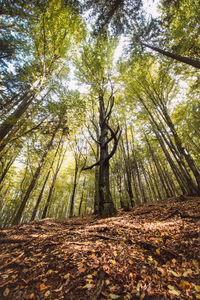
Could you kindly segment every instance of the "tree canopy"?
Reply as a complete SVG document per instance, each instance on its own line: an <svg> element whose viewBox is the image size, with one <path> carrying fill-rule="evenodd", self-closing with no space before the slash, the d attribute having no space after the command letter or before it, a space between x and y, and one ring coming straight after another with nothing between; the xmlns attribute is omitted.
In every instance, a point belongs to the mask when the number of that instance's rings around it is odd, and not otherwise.
<svg viewBox="0 0 200 300"><path fill-rule="evenodd" d="M200 194L200 136L199 132L200 109L199 105L200 33L200 3L196 0L164 0L150 3L157 14L150 14L146 1L138 0L130 1L120 0L104 1L82 0L78 1L62 0L29 1L19 0L15 1L7 0L1 4L1 37L0 52L1 84L0 105L1 109L0 130L0 207L1 213L0 226L4 227L46 217L65 218L93 213L98 214L102 217L113 216L121 208L128 210L136 205L160 200L181 194L194 196Z"/></svg>

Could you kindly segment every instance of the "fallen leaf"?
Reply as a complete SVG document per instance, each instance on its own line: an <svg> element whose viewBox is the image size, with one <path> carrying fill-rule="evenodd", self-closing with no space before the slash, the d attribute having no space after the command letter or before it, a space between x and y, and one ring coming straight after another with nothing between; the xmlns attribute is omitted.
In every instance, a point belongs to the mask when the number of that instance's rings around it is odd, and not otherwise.
<svg viewBox="0 0 200 300"><path fill-rule="evenodd" d="M4 298L5 297L8 296L9 292L10 292L9 288L6 288L3 293Z"/></svg>
<svg viewBox="0 0 200 300"><path fill-rule="evenodd" d="M188 276L193 274L193 271L191 269L187 269L183 274L184 277L188 277Z"/></svg>
<svg viewBox="0 0 200 300"><path fill-rule="evenodd" d="M159 256L160 254L160 249L156 249L156 252Z"/></svg>
<svg viewBox="0 0 200 300"><path fill-rule="evenodd" d="M145 293L144 290L140 296L140 300L143 300L145 297Z"/></svg>
<svg viewBox="0 0 200 300"><path fill-rule="evenodd" d="M163 277L166 275L166 270L160 267L157 267L157 270L160 272Z"/></svg>
<svg viewBox="0 0 200 300"><path fill-rule="evenodd" d="M114 260L110 260L110 262L114 265L116 265L118 263Z"/></svg>
<svg viewBox="0 0 200 300"><path fill-rule="evenodd" d="M53 291L58 292L59 292L63 289L63 285L61 285L60 288L59 288Z"/></svg>
<svg viewBox="0 0 200 300"><path fill-rule="evenodd" d="M172 259L172 263L175 264L176 263L176 259Z"/></svg>
<svg viewBox="0 0 200 300"><path fill-rule="evenodd" d="M129 264L133 264L133 261L130 259L128 260Z"/></svg>
<svg viewBox="0 0 200 300"><path fill-rule="evenodd" d="M70 277L70 273L66 273L68 274L64 275L64 279L68 279Z"/></svg>
<svg viewBox="0 0 200 300"><path fill-rule="evenodd" d="M179 296L180 292L177 290L176 290L174 286L168 285L169 293L171 293L171 294Z"/></svg>
<svg viewBox="0 0 200 300"><path fill-rule="evenodd" d="M198 292L200 292L200 286L199 285L195 285L195 290Z"/></svg>
<svg viewBox="0 0 200 300"><path fill-rule="evenodd" d="M84 288L86 288L90 290L90 289L94 287L94 284L89 283L85 285Z"/></svg>
<svg viewBox="0 0 200 300"><path fill-rule="evenodd" d="M161 232L161 236L166 236L167 235L168 237L168 232Z"/></svg>
<svg viewBox="0 0 200 300"><path fill-rule="evenodd" d="M172 275L176 277L180 277L182 275L179 273L177 273L172 270L169 272L169 275Z"/></svg>
<svg viewBox="0 0 200 300"><path fill-rule="evenodd" d="M84 268L80 268L78 269L79 273L83 273L87 270Z"/></svg>
<svg viewBox="0 0 200 300"><path fill-rule="evenodd" d="M47 293L44 294L45 297L48 297L51 293L49 290L45 292Z"/></svg>
<svg viewBox="0 0 200 300"><path fill-rule="evenodd" d="M47 287L43 282L41 285L40 283L40 291L42 291L48 288Z"/></svg>
<svg viewBox="0 0 200 300"><path fill-rule="evenodd" d="M191 284L189 282L181 280L181 282L179 284L179 288L183 290L190 289L191 288Z"/></svg>

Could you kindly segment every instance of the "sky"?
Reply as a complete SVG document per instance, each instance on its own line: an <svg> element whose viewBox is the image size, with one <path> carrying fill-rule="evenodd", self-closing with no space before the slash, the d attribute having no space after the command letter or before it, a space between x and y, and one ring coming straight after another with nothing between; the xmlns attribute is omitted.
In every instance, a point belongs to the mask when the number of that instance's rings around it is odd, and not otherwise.
<svg viewBox="0 0 200 300"><path fill-rule="evenodd" d="M159 11L158 6L159 0L145 0L144 3L144 8L148 15L150 15L155 18L159 16ZM86 93L88 87L83 85L80 86L75 78L74 74L74 70L72 67L70 75L70 80L68 83L69 89L75 90L74 89L80 90L78 91L81 93ZM123 37L121 37L118 45L115 51L114 58L114 62L113 60L114 65L116 64L121 55L122 55L125 43L126 43L126 39Z"/></svg>

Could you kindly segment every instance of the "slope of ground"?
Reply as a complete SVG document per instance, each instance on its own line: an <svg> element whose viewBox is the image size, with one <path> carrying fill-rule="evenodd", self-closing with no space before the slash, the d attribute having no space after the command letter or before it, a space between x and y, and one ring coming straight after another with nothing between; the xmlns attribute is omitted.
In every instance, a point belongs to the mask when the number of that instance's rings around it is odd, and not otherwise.
<svg viewBox="0 0 200 300"><path fill-rule="evenodd" d="M170 299L200 299L200 250L199 239L200 211L199 207L200 198L196 197L178 198L169 199L158 203L154 203L138 206L128 212L120 211L116 217L104 219L98 219L94 216L78 217L67 220L48 219L30 222L30 223L1 230L0 235L0 299L79 299Z"/></svg>

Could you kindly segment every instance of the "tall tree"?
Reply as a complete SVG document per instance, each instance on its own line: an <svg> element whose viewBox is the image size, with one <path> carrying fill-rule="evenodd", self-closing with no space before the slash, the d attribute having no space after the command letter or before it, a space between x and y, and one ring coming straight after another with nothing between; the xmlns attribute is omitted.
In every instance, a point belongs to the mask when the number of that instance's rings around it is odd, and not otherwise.
<svg viewBox="0 0 200 300"><path fill-rule="evenodd" d="M114 104L114 96L111 81L112 59L115 41L108 42L105 37L101 37L95 42L91 42L92 46L85 46L82 53L82 59L81 63L76 65L79 71L79 78L84 82L91 84L91 93L92 101L97 101L99 114L98 116L99 138L97 142L99 145L99 152L100 160L85 169L86 170L91 169L96 166L99 166L99 182L98 186L99 190L99 212L102 217L111 216L116 212L110 191L109 178L109 162L116 150L120 135L116 136L119 132L119 126L115 131L110 127L109 122ZM113 140L113 145L112 150L109 151L108 146Z"/></svg>

